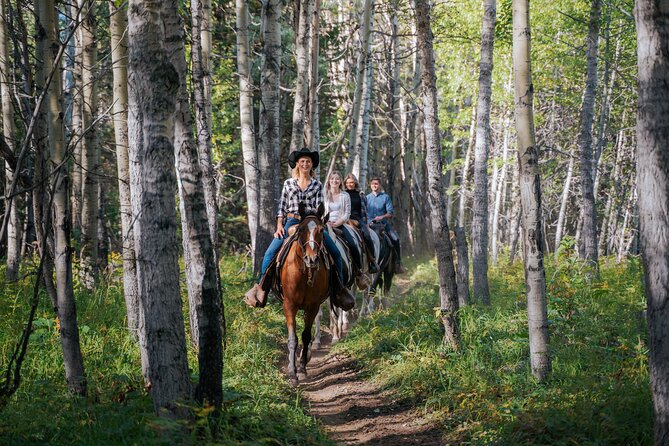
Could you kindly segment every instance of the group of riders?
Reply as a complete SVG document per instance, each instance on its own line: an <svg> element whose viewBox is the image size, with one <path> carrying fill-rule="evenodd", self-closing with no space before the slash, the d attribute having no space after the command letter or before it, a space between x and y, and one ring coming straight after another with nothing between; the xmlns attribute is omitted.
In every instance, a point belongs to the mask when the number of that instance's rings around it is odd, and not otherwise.
<svg viewBox="0 0 669 446"><path fill-rule="evenodd" d="M351 255L353 276L361 276L365 270L375 274L379 267L376 262L370 226L378 226L380 230L385 231L393 246L395 253L394 271L401 274L405 271L401 263L401 256L399 236L390 223L394 211L392 201L389 195L382 191L381 183L378 178L372 178L370 182L371 193L366 195L362 192L357 178L350 172L343 180L339 173L333 172L327 177L325 192L322 184L316 177L315 169L319 163L319 156L318 152L304 148L290 153L288 163L292 170L292 176L284 182L277 217L277 224L273 239L266 251L262 263L259 280L245 295L245 302L252 307L261 307L265 306L271 286L265 278L268 269L279 252L290 228L300 222L300 203L308 211L315 212L322 203L329 214L327 225L329 230L324 232L323 242L335 265L337 273L332 281L331 298L333 304L346 310L351 308L354 297L347 288L343 270L342 255L333 238L338 237L347 243ZM365 240L362 244L355 240Z"/></svg>

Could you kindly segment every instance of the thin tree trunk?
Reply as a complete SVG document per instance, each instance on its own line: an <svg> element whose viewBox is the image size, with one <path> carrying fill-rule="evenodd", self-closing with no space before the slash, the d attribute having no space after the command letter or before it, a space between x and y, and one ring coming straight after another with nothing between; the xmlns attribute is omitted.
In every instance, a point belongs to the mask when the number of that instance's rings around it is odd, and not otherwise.
<svg viewBox="0 0 669 446"><path fill-rule="evenodd" d="M505 124L503 148L501 173L499 173L498 182L496 186L495 195L491 233L492 237L492 263L496 265L498 258L500 242L498 235L499 233L499 224L501 209L503 198L503 193L505 189L507 166L509 138L508 130L510 123L507 119Z"/></svg>
<svg viewBox="0 0 669 446"><path fill-rule="evenodd" d="M129 330L137 337L139 317L139 296L137 280L136 263L130 187L130 177L128 151L128 133L127 112L128 102L127 68L128 60L127 17L127 7L117 7L115 1L109 1L111 51L113 78L113 97L114 101L112 118L114 127L118 183L123 265L123 284Z"/></svg>
<svg viewBox="0 0 669 446"><path fill-rule="evenodd" d="M280 19L282 11L282 0L268 0L262 10L263 57L261 72L261 101L259 121L260 131L260 138L258 162L260 175L259 188L259 203L260 214L256 245L264 250L269 244L276 226L276 211L278 203L279 170L280 132L280 85L281 63L281 36Z"/></svg>
<svg viewBox="0 0 669 446"><path fill-rule="evenodd" d="M464 228L460 227L455 227L454 230L455 234L457 258L456 277L458 296L459 307L463 307L470 304L469 282L469 262L468 247Z"/></svg>
<svg viewBox="0 0 669 446"><path fill-rule="evenodd" d="M366 68L369 61L371 48L370 44L371 24L371 20L372 10L374 6L374 0L364 0L362 12L362 21L359 33L360 49L356 66L356 74L354 95L351 113L351 124L349 141L347 147L349 154L346 171L352 171L352 162L356 155L359 120L362 101L364 80L366 75Z"/></svg>
<svg viewBox="0 0 669 446"><path fill-rule="evenodd" d="M479 88L477 108L477 113L474 178L475 187L473 207L472 238L473 288L475 302L479 300L485 305L490 305L490 295L488 281L488 223L489 217L488 202L488 176L487 172L490 147L490 116L492 85L494 34L496 19L496 0L485 0L482 30L481 54L479 68Z"/></svg>
<svg viewBox="0 0 669 446"><path fill-rule="evenodd" d="M305 135L306 147L313 151L320 153L320 146L319 142L320 138L319 123L318 91L319 87L319 74L318 69L320 44L319 43L320 22L319 18L320 8L320 0L313 0L314 2L310 19L311 21L309 29L309 50L308 83L307 106L307 111L305 119Z"/></svg>
<svg viewBox="0 0 669 446"><path fill-rule="evenodd" d="M176 180L174 164L173 127L176 97L179 87L179 77L166 52L164 28L160 2L156 0L131 0L129 4L129 63L128 67L129 107L128 125L130 154L131 187L138 282L140 297L140 345L145 356L145 378L157 412L180 415L185 409L179 407L179 401L188 400L191 395L182 309L179 285L178 245L176 234Z"/></svg>
<svg viewBox="0 0 669 446"><path fill-rule="evenodd" d="M96 76L94 71L97 61L97 42L95 37L96 21L93 0L79 0L82 23L79 29L82 36L82 82L81 89L83 96L82 120L84 135L81 157L82 167L82 176L81 241L81 274L82 284L89 290L94 289L98 273L97 269L98 247L98 192L99 150L96 127L93 123L97 113L97 105Z"/></svg>
<svg viewBox="0 0 669 446"><path fill-rule="evenodd" d="M429 197L431 223L439 273L441 318L445 331L444 342L454 349L458 349L460 345L459 323L457 313L459 306L452 252L443 196L441 146L440 141L436 83L433 46L433 37L430 25L430 8L426 0L416 0L415 5L419 48L422 62L421 67L421 75L424 122L424 128L427 150L426 158L428 179Z"/></svg>
<svg viewBox="0 0 669 446"><path fill-rule="evenodd" d="M669 304L669 206L669 150L669 114L666 107L669 102L669 59L666 49L669 44L669 30L666 25L669 21L669 10L666 3L648 0L638 0L635 5L635 12L637 35L638 75L637 156L637 179L641 250L644 266L645 287L648 309L650 379L655 417L654 430L654 445L661 446L669 444L669 342Z"/></svg>
<svg viewBox="0 0 669 446"><path fill-rule="evenodd" d="M476 125L476 108L472 107L472 116L470 128L469 140L462 169L460 191L460 198L458 218L458 226L465 228L466 207L468 191L467 188L470 164L474 146Z"/></svg>
<svg viewBox="0 0 669 446"><path fill-rule="evenodd" d="M296 56L295 54L297 71L293 113L292 118L292 129L290 147L290 152L298 150L305 146L304 137L304 128L308 98L308 77L310 55L309 48L309 33L313 4L313 0L294 0L294 4L299 6L299 20L297 30L295 45Z"/></svg>
<svg viewBox="0 0 669 446"><path fill-rule="evenodd" d="M83 92L83 36L81 28L77 28L74 34L73 43L73 60L70 67L71 71L73 88L70 88L72 99L70 142L72 149L73 160L71 174L71 202L72 228L75 238L79 240L82 227L82 197L83 183L82 160L83 147L85 143L84 135L83 108L84 97ZM78 0L73 5L69 6L70 12L76 14L71 26L80 26L81 9Z"/></svg>
<svg viewBox="0 0 669 446"><path fill-rule="evenodd" d="M589 262L593 268L597 268L598 258L596 224L596 215L593 176L592 171L592 129L594 118L594 110L598 76L597 77L600 6L601 0L592 0L587 45L587 68L586 83L582 106L578 143L580 150L580 163L581 183L583 203L581 208L582 228L579 250L580 257Z"/></svg>
<svg viewBox="0 0 669 446"><path fill-rule="evenodd" d="M359 118L358 133L356 139L356 146L353 157L352 172L356 175L359 180L360 184L367 184L368 159L370 134L371 111L373 78L373 68L371 46L371 34L367 40L367 49L365 60L365 74L363 86L362 110ZM371 10L369 13L373 21L374 9L374 0L370 4ZM372 26L370 24L370 34Z"/></svg>
<svg viewBox="0 0 669 446"><path fill-rule="evenodd" d="M6 0L1 0L0 5L0 83L2 125L3 135L10 151L15 152L15 142L16 134L14 120L14 110L12 102L12 95L10 86L11 76L11 65L9 55L9 39L7 23L7 13ZM5 213L9 207L10 216L7 227L7 236L6 279L11 282L17 281L19 276L21 245L21 222L19 209L21 208L22 201L20 196L14 196L12 200L8 197L15 192L11 190L14 176L19 172L14 172L8 163L5 163Z"/></svg>
<svg viewBox="0 0 669 446"><path fill-rule="evenodd" d="M60 333L67 385L71 392L85 396L87 386L79 339L78 326L72 280L72 268L70 238L70 224L68 186L69 181L63 128L61 96L62 92L62 76L55 75L48 87L48 118L50 154L50 163L53 173L53 228L55 236L55 261L57 296L57 306L56 310L60 323ZM46 38L38 45L45 65L45 72L49 73L56 68L60 61L56 59L54 51L58 49L56 12L53 0L38 0L35 5L38 16L38 35L42 35Z"/></svg>
<svg viewBox="0 0 669 446"><path fill-rule="evenodd" d="M219 250L218 229L217 221L218 209L216 175L212 159L212 114L211 87L212 83L211 66L211 0L191 0L191 12L193 24L191 36L192 37L191 50L193 91L195 111L196 137L200 168L202 172L202 181L206 203L208 225L211 239L215 250Z"/></svg>
<svg viewBox="0 0 669 446"><path fill-rule="evenodd" d="M248 9L248 0L236 0L237 36L237 63L240 87L240 115L242 152L244 161L245 189L247 204L247 213L248 223L251 239L251 249L254 275L259 273L264 247L258 246L257 241L258 224L260 215L258 182L260 173L258 169L258 155L255 143L255 134L253 108L253 86L250 67L250 53L248 31L249 14Z"/></svg>
<svg viewBox="0 0 669 446"><path fill-rule="evenodd" d="M538 163L539 159L535 138L533 115L533 87L531 74L529 0L513 0L513 60L515 79L516 126L518 138L518 153L520 173L520 193L522 208L524 256L530 349L530 362L533 375L540 382L547 378L551 370L551 363L547 314L546 283L543 261L543 248L541 194L541 187Z"/></svg>
<svg viewBox="0 0 669 446"><path fill-rule="evenodd" d="M555 259L558 260L559 248L562 238L562 233L564 228L566 216L566 210L569 197L575 157L572 149L570 153L569 163L561 197L561 202L556 229L555 242Z"/></svg>

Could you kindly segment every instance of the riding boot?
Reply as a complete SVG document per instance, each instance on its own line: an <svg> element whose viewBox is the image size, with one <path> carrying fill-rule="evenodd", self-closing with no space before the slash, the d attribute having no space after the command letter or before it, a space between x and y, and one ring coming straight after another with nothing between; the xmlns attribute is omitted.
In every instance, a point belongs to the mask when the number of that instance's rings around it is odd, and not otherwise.
<svg viewBox="0 0 669 446"><path fill-rule="evenodd" d="M258 284L254 284L254 285L245 295L244 299L245 303L251 307L256 308L262 308L266 306L267 300L267 291L263 290L262 286Z"/></svg>

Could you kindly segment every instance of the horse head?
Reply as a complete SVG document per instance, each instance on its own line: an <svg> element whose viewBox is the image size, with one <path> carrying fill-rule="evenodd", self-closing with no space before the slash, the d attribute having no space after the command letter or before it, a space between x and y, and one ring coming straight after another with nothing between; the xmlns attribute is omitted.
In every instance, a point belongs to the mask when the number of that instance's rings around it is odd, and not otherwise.
<svg viewBox="0 0 669 446"><path fill-rule="evenodd" d="M328 215L323 218L324 207L322 202L315 213L307 209L303 203L299 203L299 212L301 219L297 230L299 246L301 250L302 259L306 268L317 268L319 265L319 253L323 250L324 236L324 225L327 223Z"/></svg>

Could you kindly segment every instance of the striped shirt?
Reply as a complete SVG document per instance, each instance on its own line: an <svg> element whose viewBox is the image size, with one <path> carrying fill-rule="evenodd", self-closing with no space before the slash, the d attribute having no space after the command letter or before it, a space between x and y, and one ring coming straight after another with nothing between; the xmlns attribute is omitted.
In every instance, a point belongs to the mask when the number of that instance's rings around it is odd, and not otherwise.
<svg viewBox="0 0 669 446"><path fill-rule="evenodd" d="M307 211L316 212L318 207L323 201L323 187L319 180L312 178L306 189L302 190L299 186L297 179L291 178L284 182L279 208L277 216L285 218L289 213L298 214L300 202L304 203Z"/></svg>

